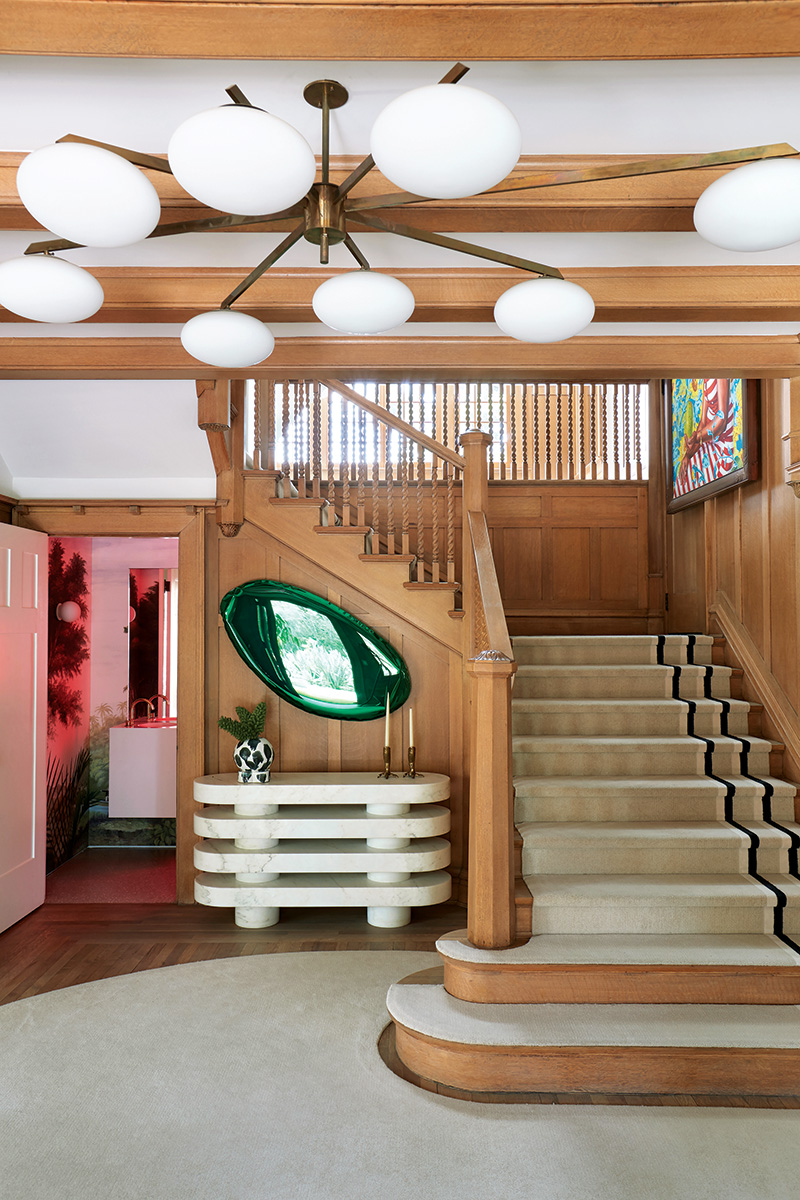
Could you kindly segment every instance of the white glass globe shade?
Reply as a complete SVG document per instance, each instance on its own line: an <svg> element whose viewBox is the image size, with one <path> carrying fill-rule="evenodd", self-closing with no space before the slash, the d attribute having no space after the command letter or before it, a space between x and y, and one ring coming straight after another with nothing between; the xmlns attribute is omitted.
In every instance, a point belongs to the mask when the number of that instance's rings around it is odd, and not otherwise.
<svg viewBox="0 0 800 1200"><path fill-rule="evenodd" d="M499 297L494 309L495 320L502 331L515 339L526 342L547 343L563 341L579 333L590 324L594 314L594 303L589 293L576 284L561 279L538 278L525 281L509 289Z"/></svg>
<svg viewBox="0 0 800 1200"><path fill-rule="evenodd" d="M478 90L458 85L438 84L412 90L395 99L381 112L372 129L371 150L378 168L393 183L404 190L428 197L451 198L474 195L491 187L506 177L516 164L521 151L521 131L516 119L507 107L494 97Z"/></svg>
<svg viewBox="0 0 800 1200"><path fill-rule="evenodd" d="M85 320L101 308L104 298L103 290L96 278L87 271L65 260L45 255L31 255L12 259L0 264L0 305L17 314L34 321L54 323L70 323Z"/></svg>
<svg viewBox="0 0 800 1200"><path fill-rule="evenodd" d="M73 601L67 601L58 605L56 609L56 615L57 619L67 623L75 622L81 615L80 605Z"/></svg>
<svg viewBox="0 0 800 1200"><path fill-rule="evenodd" d="M410 318L415 306L415 297L406 285L394 277L369 270L361 270L343 274L325 281L314 293L312 304L316 317L332 329L351 334L377 334L402 324Z"/></svg>
<svg viewBox="0 0 800 1200"><path fill-rule="evenodd" d="M717 246L736 251L757 251L781 247L800 240L800 162L796 159L769 159L741 166L716 180L700 196L694 210L694 226L704 239Z"/></svg>
<svg viewBox="0 0 800 1200"><path fill-rule="evenodd" d="M30 213L46 228L59 236L82 245L102 247L113 247L133 244L147 237L155 227L160 217L160 201L153 185L136 166L112 152L94 146L77 143L58 143L33 152L22 161L17 173L17 187L23 203Z"/></svg>
<svg viewBox="0 0 800 1200"><path fill-rule="evenodd" d="M189 320L183 327L181 334L181 342L189 354L200 361L214 366L236 368L251 366L263 361L273 352L274 338L268 327L255 317L228 309L221 309L199 315Z"/></svg>
<svg viewBox="0 0 800 1200"><path fill-rule="evenodd" d="M224 212L245 215L270 214L294 205L308 192L316 177L316 163L313 151L303 136L288 123L262 110L242 105L230 105L202 112L188 119L173 134L168 147L168 160L175 177L186 191L209 206Z"/></svg>

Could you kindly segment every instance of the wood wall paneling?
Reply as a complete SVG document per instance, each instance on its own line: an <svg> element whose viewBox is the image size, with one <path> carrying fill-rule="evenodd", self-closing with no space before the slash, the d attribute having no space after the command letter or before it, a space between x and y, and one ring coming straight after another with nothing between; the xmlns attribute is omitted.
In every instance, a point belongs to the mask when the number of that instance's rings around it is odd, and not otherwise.
<svg viewBox="0 0 800 1200"><path fill-rule="evenodd" d="M790 445L793 422L788 381L770 380L762 383L760 407L760 477L754 482L668 517L670 613L670 630L700 629L724 632L733 657L745 668L746 697L764 703L764 733L785 744L784 774L800 781L800 562L800 501L785 481L785 445Z"/></svg>

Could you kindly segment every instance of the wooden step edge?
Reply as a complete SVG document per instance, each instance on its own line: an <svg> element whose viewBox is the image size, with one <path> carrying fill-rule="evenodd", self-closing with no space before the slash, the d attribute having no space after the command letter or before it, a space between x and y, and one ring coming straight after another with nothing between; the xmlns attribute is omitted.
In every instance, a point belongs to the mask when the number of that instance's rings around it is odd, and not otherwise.
<svg viewBox="0 0 800 1200"><path fill-rule="evenodd" d="M411 564L416 562L416 557L410 554L406 555L400 554L373 554L363 553L358 555L359 559L364 562L380 563Z"/></svg>
<svg viewBox="0 0 800 1200"><path fill-rule="evenodd" d="M352 525L348 526L342 525L317 525L313 527L315 533L340 535L351 534L356 534L363 537L372 532L372 528L368 526L360 526Z"/></svg>
<svg viewBox="0 0 800 1200"><path fill-rule="evenodd" d="M569 1104L612 1105L623 1104L628 1107L637 1105L669 1107L722 1107L774 1109L779 1108L800 1109L800 1096L787 1096L780 1097L749 1095L745 1098L737 1092L726 1096L720 1093L702 1095L690 1093L678 1095L648 1093L644 1094L627 1093L624 1097L614 1092L495 1092L449 1087L424 1078L407 1068L397 1055L395 1025L391 1021L383 1031L378 1042L378 1051L383 1062L395 1075L420 1089L452 1099L475 1103L545 1105Z"/></svg>
<svg viewBox="0 0 800 1200"><path fill-rule="evenodd" d="M455 609L449 611L447 615L452 619L459 621L463 620L466 614L464 609Z"/></svg>
<svg viewBox="0 0 800 1200"><path fill-rule="evenodd" d="M422 582L418 581L408 581L403 584L404 588L411 590L416 590L439 591L443 592L450 591L454 593L460 590L460 584L455 582L441 581L436 582L426 581Z"/></svg>
<svg viewBox="0 0 800 1200"><path fill-rule="evenodd" d="M515 938L529 938L532 933L533 897L523 879L517 877L515 884L514 904L515 908Z"/></svg>
<svg viewBox="0 0 800 1200"><path fill-rule="evenodd" d="M443 957L445 990L456 998L469 1002L509 1004L745 1004L800 1005L800 966L761 967L654 964L502 964L469 962Z"/></svg>
<svg viewBox="0 0 800 1200"><path fill-rule="evenodd" d="M328 502L320 497L271 497L267 500L269 505L278 507L282 506L300 508L314 508L321 509L327 507Z"/></svg>
<svg viewBox="0 0 800 1200"><path fill-rule="evenodd" d="M396 1053L403 1065L421 1078L427 1090L436 1090L439 1085L462 1090L501 1093L605 1093L619 1095L752 1095L793 1096L800 1092L800 1049L766 1048L627 1046L540 1046L472 1045L433 1038L394 1022Z"/></svg>

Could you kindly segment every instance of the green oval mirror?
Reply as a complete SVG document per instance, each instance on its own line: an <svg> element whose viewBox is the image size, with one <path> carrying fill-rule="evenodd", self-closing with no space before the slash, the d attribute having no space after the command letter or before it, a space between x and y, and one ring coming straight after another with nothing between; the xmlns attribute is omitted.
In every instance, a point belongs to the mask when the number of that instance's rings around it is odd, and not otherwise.
<svg viewBox="0 0 800 1200"><path fill-rule="evenodd" d="M254 580L234 588L222 598L220 609L226 631L238 652L253 672L283 699L304 710L324 717L345 720L371 720L384 715L387 693L391 709L396 709L407 700L412 682L404 660L387 641L342 608L306 590L272 580Z"/></svg>

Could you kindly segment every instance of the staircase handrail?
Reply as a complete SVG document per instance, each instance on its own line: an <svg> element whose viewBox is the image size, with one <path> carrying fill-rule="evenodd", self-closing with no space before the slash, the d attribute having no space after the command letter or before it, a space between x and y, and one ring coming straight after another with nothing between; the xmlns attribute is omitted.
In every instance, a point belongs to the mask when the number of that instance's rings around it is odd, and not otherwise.
<svg viewBox="0 0 800 1200"><path fill-rule="evenodd" d="M355 404L367 413L387 426L394 429L415 443L421 445L441 459L448 462L459 470L464 470L465 459L456 452L399 417L389 412L380 405L372 401L342 382L334 379L320 379L319 382L329 391L333 391Z"/></svg>
<svg viewBox="0 0 800 1200"><path fill-rule="evenodd" d="M468 511L468 518L472 547L475 563L480 601L482 607L489 649L501 652L510 661L515 660L505 615L489 534L488 522L485 511Z"/></svg>

